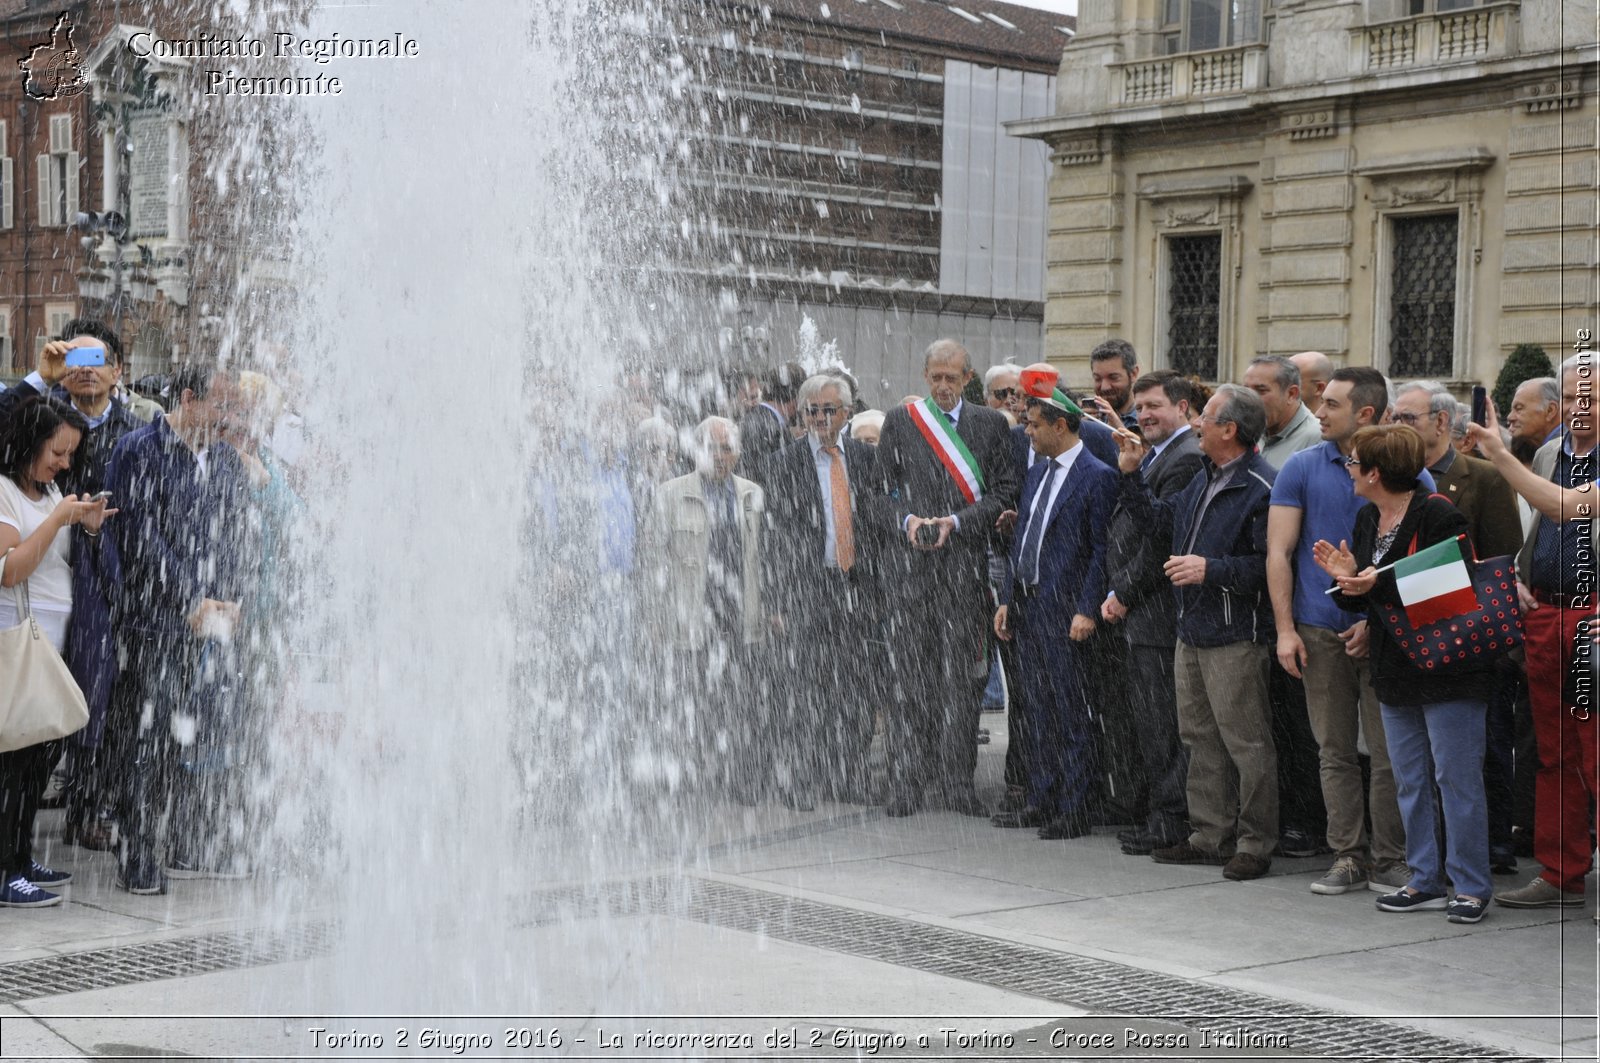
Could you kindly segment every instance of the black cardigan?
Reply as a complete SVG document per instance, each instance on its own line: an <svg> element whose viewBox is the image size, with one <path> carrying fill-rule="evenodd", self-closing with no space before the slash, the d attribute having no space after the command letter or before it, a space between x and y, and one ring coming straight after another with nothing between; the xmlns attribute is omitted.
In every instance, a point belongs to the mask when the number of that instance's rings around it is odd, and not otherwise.
<svg viewBox="0 0 1600 1063"><path fill-rule="evenodd" d="M1376 608L1378 604L1402 607L1393 570L1380 574L1374 590L1363 596L1332 595L1336 605L1351 612L1367 611L1372 682L1380 702L1390 705L1419 705L1458 700L1485 700L1493 681L1493 662L1461 666L1441 675L1425 672L1416 666L1388 630ZM1383 560L1386 565L1410 553L1413 535L1417 551L1470 532L1466 518L1443 496L1431 495L1419 486L1413 493L1390 550ZM1379 516L1377 506L1369 503L1358 512L1350 546L1359 572L1373 563Z"/></svg>

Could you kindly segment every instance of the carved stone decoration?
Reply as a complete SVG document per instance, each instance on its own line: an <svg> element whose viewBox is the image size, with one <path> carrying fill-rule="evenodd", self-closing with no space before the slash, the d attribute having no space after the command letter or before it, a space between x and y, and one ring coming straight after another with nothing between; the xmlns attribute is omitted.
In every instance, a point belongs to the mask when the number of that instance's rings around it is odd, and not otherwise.
<svg viewBox="0 0 1600 1063"><path fill-rule="evenodd" d="M1212 226L1217 225L1218 215L1218 203L1214 200L1209 201L1180 202L1169 205L1165 213L1165 224L1169 227L1205 225Z"/></svg>
<svg viewBox="0 0 1600 1063"><path fill-rule="evenodd" d="M1396 206L1414 203L1429 202L1452 203L1455 198L1452 179L1439 180L1389 183L1385 186L1390 204Z"/></svg>
<svg viewBox="0 0 1600 1063"><path fill-rule="evenodd" d="M1543 81L1526 88L1522 94L1522 99L1528 113L1536 113L1560 110L1579 106L1581 102L1581 84L1578 78L1566 78Z"/></svg>
<svg viewBox="0 0 1600 1063"><path fill-rule="evenodd" d="M1301 140L1314 139L1332 136L1338 132L1338 118L1334 108L1326 107L1315 111L1290 114L1283 117L1280 128L1287 130L1291 140Z"/></svg>
<svg viewBox="0 0 1600 1063"><path fill-rule="evenodd" d="M1099 137L1093 134L1061 142L1057 145L1053 160L1060 165L1067 166L1094 164L1102 160L1104 153Z"/></svg>

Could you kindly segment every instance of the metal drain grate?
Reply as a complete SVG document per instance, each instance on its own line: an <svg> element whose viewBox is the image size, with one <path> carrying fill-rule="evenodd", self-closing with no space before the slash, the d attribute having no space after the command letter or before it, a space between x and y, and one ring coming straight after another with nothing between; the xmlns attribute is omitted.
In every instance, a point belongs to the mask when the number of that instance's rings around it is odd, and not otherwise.
<svg viewBox="0 0 1600 1063"><path fill-rule="evenodd" d="M333 924L317 923L277 933L230 932L87 951L0 965L0 1004L11 1004L30 999L305 959L327 951L334 936Z"/></svg>
<svg viewBox="0 0 1600 1063"><path fill-rule="evenodd" d="M1437 1036L1381 1020L1330 1014L1263 995L1196 982L1128 966L1001 941L973 933L922 924L721 883L696 881L688 898L665 891L657 893L666 914L894 964L898 966L1022 993L1101 1015L1145 1017L1223 1034L1244 1025L1259 1033L1282 1036L1294 1056L1403 1063L1431 1060L1486 1060L1531 1063L1538 1057L1522 1057L1470 1042Z"/></svg>

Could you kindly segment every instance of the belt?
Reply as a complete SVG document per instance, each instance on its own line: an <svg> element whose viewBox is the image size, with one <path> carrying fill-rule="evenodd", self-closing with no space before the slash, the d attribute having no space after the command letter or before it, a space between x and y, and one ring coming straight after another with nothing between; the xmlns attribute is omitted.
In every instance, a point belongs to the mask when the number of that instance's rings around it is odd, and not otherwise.
<svg viewBox="0 0 1600 1063"><path fill-rule="evenodd" d="M1593 610L1595 606L1595 597L1591 594L1573 596L1552 594L1538 589L1530 589L1533 599L1541 604L1567 609Z"/></svg>

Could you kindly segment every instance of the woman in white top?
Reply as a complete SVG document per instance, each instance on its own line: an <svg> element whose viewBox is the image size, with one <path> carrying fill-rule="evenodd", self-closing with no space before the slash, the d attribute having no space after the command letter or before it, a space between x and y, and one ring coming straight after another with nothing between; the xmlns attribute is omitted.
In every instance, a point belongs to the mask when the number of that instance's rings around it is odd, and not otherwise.
<svg viewBox="0 0 1600 1063"><path fill-rule="evenodd" d="M70 551L72 534L97 537L108 511L106 500L63 496L53 480L80 460L87 427L83 417L65 403L43 397L22 402L0 426L0 553L6 557L0 581L0 631L20 624L18 604L24 582L32 613L58 653L64 649L72 608ZM50 742L0 754L0 907L42 907L60 903L61 897L45 888L69 883L71 874L46 868L33 860L31 844L37 807L51 768L59 753L59 743Z"/></svg>

